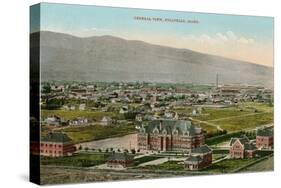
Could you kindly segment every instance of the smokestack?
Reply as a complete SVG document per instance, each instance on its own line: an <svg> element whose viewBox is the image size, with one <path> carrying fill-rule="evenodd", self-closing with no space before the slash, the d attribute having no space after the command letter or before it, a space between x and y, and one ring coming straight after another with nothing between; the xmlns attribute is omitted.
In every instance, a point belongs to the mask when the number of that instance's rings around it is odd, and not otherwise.
<svg viewBox="0 0 281 188"><path fill-rule="evenodd" d="M216 88L218 88L218 84L219 80L218 74L216 74Z"/></svg>

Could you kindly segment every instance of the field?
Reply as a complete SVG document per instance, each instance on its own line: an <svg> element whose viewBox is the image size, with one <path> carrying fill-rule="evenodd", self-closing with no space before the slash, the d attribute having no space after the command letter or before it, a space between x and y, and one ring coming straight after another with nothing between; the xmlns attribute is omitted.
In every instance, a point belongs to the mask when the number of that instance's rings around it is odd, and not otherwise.
<svg viewBox="0 0 281 188"><path fill-rule="evenodd" d="M76 110L72 111L60 110L41 110L41 118L45 118L49 116L54 115L58 116L66 120L68 120L80 117L88 118L92 119L101 120L103 116L115 117L119 117L119 114L111 112L90 111L82 111Z"/></svg>
<svg viewBox="0 0 281 188"><path fill-rule="evenodd" d="M230 132L235 132L244 130L248 129L252 129L262 125L269 124L273 122L273 108L271 105L263 103L248 102L246 103L242 103L236 106L225 108L211 108L207 107L202 109L202 114L197 116L192 117L193 121L198 124L199 123L202 128L208 133L214 133L221 129L225 130L229 133ZM191 109L190 107L186 109L180 109L179 112L184 113L190 114Z"/></svg>
<svg viewBox="0 0 281 188"><path fill-rule="evenodd" d="M221 128L227 130L228 132L232 132L236 131L245 130L258 127L259 126L271 123L273 122L273 113L271 112L267 112L269 113L252 114L254 115L246 116L236 117L232 119L227 119L215 121L212 122L218 124Z"/></svg>
<svg viewBox="0 0 281 188"><path fill-rule="evenodd" d="M41 164L44 165L66 166L83 167L87 167L105 163L106 160L109 154L101 153L93 153L89 154L83 153L85 154L75 154L71 156L59 157L55 158L51 157L41 157Z"/></svg>
<svg viewBox="0 0 281 188"><path fill-rule="evenodd" d="M119 136L123 136L128 134L133 133L136 131L134 126L135 125L126 123L122 123L122 124L107 126L98 125L98 124L90 126L78 127L67 127L63 128L63 132L64 132L75 142L73 143L78 143L102 139ZM108 112L87 111L82 111L74 110L76 111L54 110L42 110L41 113L41 118L45 118L52 115L56 115L64 119L65 120L69 120L80 117L89 118L93 120L99 121L105 116L106 116L119 119L119 118L123 118L121 114L114 112ZM48 131L49 130L42 129L42 134L44 135L46 131Z"/></svg>
<svg viewBox="0 0 281 188"><path fill-rule="evenodd" d="M86 141L98 140L112 137L123 136L128 134L133 133L136 131L134 126L129 124L122 124L124 125L117 126L111 125L113 126L106 126L96 125L83 127L73 128L72 127L63 129L63 130L74 142L75 143L88 142Z"/></svg>

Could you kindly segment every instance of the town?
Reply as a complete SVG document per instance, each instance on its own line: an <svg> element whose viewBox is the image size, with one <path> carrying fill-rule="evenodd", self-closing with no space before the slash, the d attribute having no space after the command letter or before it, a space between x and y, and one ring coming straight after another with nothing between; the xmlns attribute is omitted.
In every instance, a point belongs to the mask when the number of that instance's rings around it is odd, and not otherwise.
<svg viewBox="0 0 281 188"><path fill-rule="evenodd" d="M84 177L83 181L92 181L147 178L229 173L253 171L267 171L273 169L273 151L274 147L273 138L274 129L273 118L273 89L260 86L233 84L219 84L218 76L215 84L204 85L192 83L160 83L138 82L68 82L64 81L42 82L40 99L41 113L40 125L41 129L41 143L33 142L31 146L32 153L41 157L42 182L47 183L51 182L60 183L63 178L56 178L56 173L64 173L70 179L62 181L79 182ZM82 178L76 172L87 169ZM68 168L67 172L61 172L63 168Z"/></svg>

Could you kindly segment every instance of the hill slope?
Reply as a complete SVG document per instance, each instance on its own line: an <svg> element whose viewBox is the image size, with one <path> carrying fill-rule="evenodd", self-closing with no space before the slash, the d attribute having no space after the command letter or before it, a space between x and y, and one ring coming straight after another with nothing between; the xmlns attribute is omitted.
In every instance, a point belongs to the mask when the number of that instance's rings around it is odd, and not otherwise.
<svg viewBox="0 0 281 188"><path fill-rule="evenodd" d="M111 36L98 36L85 38L81 38L65 34L44 31L40 32L41 48L41 76L42 80L67 80L90 81L152 81L163 82L214 83L217 72L219 74L221 83L238 83L268 85L273 86L273 68L241 61L200 53L186 49L179 49L145 43L140 41L126 40ZM32 42L34 38L38 37L39 33L33 33L31 36L31 47L33 47Z"/></svg>

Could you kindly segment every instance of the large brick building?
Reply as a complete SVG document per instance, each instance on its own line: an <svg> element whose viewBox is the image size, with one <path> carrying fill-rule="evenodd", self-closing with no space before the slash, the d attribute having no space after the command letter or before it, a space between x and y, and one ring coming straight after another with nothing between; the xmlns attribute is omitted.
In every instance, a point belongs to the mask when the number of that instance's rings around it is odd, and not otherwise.
<svg viewBox="0 0 281 188"><path fill-rule="evenodd" d="M77 150L72 142L72 141L66 134L59 132L51 132L44 136L42 136L41 141L40 143L32 143L31 148L33 154L39 154L42 156L57 157L69 155L70 155Z"/></svg>
<svg viewBox="0 0 281 188"><path fill-rule="evenodd" d="M139 131L138 136L138 146L140 150L168 151L191 151L191 149L199 147L204 144L204 136L201 128L194 125L190 121L176 120L153 120L142 126Z"/></svg>
<svg viewBox="0 0 281 188"><path fill-rule="evenodd" d="M256 152L256 148L254 144L247 138L249 137L243 136L240 138L232 138L230 142L229 154L231 158L251 158L255 156Z"/></svg>
<svg viewBox="0 0 281 188"><path fill-rule="evenodd" d="M274 141L273 134L273 129L265 128L261 128L263 129L259 129L257 130L256 141L256 147L259 149L272 149L273 147L273 139Z"/></svg>
<svg viewBox="0 0 281 188"><path fill-rule="evenodd" d="M196 170L204 168L212 164L212 151L207 145L203 145L203 146L196 148L192 149L191 152L190 156L184 161L184 168L188 170Z"/></svg>

